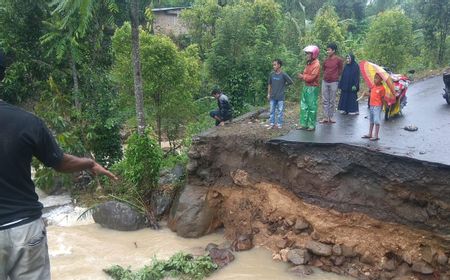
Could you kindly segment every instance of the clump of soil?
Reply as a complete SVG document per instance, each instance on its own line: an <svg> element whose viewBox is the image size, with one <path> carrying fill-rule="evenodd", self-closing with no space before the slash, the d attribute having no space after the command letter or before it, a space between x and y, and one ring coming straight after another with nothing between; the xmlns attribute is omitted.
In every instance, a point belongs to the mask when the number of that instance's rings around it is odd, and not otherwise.
<svg viewBox="0 0 450 280"><path fill-rule="evenodd" d="M311 258L303 264L315 265L327 271L354 276L360 279L389 279L402 273L406 274L419 273L423 279L428 268L433 273L445 274L448 269L448 256L450 252L449 242L424 231L412 229L402 225L387 223L373 219L361 213L343 213L330 209L325 209L305 202L282 187L266 182L255 182L255 179L236 178L239 185L217 186L211 188L208 198L210 205L217 208L218 216L224 225L226 237L232 240L243 234L251 234L255 245L270 248L274 253L274 259L289 261L286 256L289 251L297 248L322 247L317 250L310 250ZM244 171L240 171L236 177L247 176ZM425 265L424 269L419 271L419 265Z"/></svg>

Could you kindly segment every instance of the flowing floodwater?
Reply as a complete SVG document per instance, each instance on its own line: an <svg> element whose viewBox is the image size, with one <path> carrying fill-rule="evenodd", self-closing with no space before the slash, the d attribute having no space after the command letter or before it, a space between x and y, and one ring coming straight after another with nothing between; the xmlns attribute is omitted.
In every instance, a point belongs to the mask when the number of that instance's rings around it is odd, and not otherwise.
<svg viewBox="0 0 450 280"><path fill-rule="evenodd" d="M160 230L143 229L138 231L125 232L106 229L94 223L91 217L77 221L78 216L85 210L66 203L43 215L49 220L48 233L52 278L56 280L95 279L110 279L102 270L116 264L133 269L138 269L151 263L152 258L165 259L180 251L202 254L207 244L212 242L218 244L224 241L222 233L217 233L196 239L187 239L179 237L165 227ZM238 279L287 279L299 279L294 275L288 272L289 265L285 263L272 261L271 252L263 248L255 248L250 251L235 253L236 260L221 270L215 273L208 278L213 280ZM308 280L335 280L348 278L315 270L314 274L304 278Z"/></svg>

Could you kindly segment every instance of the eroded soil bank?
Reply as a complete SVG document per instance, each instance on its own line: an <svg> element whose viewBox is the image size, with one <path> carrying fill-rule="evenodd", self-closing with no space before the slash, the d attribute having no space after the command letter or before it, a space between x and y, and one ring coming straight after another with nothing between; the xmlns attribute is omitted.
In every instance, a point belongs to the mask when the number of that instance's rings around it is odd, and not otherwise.
<svg viewBox="0 0 450 280"><path fill-rule="evenodd" d="M260 244L270 248L274 253L274 259L291 262L297 265L311 265L340 274L350 275L359 279L392 279L396 277L410 277L402 279L449 279L450 234L450 167L397 157L343 144L329 145L319 145L303 143L280 143L268 141L274 134L253 130L251 125L245 121L207 132L197 138L190 153L189 174L189 184L172 209L169 226L181 235L192 237L208 233L220 226L224 225L226 237L234 241L231 246L238 250L248 247L245 243ZM204 228L193 233L200 223ZM190 208L193 203L198 206L193 212Z"/></svg>

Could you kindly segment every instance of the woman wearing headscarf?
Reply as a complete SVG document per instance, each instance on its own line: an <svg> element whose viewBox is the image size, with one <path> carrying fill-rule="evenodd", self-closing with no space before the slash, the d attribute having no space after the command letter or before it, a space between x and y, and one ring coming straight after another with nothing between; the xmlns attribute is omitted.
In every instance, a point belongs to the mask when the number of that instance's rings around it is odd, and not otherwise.
<svg viewBox="0 0 450 280"><path fill-rule="evenodd" d="M350 114L355 115L359 113L358 103L357 98L357 92L359 91L360 71L359 67L355 59L354 55L351 53L346 56L346 64L342 73L340 81L338 85L338 89L340 89L341 93L338 108L343 114Z"/></svg>

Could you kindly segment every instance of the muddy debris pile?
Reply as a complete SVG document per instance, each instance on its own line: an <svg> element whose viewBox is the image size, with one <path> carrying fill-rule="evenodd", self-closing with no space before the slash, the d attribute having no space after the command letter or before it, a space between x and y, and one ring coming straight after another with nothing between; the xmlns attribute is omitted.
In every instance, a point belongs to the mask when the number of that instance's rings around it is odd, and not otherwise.
<svg viewBox="0 0 450 280"><path fill-rule="evenodd" d="M342 145L317 145L305 143L279 143L267 141L250 130L226 128L221 130L213 130L199 136L190 152L190 162L188 166L188 183L173 205L169 219L169 227L179 235L187 237L198 237L214 231L220 227L224 228L226 238L232 241L231 248L237 251L250 249L254 246L263 246L272 250L274 260L292 263L292 272L301 276L311 273L311 266L327 271L362 279L450 279L450 187L450 168L443 166L378 153L361 148Z"/></svg>

